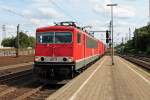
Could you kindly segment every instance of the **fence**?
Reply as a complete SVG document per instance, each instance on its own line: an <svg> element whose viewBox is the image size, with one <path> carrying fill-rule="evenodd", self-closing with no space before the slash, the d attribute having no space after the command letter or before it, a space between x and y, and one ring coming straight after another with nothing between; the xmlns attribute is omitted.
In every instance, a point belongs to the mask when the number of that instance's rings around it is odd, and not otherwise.
<svg viewBox="0 0 150 100"><path fill-rule="evenodd" d="M10 49L0 49L0 56L16 56L17 50L18 49L12 48ZM33 55L34 53L34 49L19 49L19 55Z"/></svg>

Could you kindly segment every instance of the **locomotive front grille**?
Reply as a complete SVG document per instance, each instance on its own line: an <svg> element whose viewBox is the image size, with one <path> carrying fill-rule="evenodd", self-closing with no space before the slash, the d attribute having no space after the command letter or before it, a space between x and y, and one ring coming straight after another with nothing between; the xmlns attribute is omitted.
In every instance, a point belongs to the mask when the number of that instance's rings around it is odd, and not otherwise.
<svg viewBox="0 0 150 100"><path fill-rule="evenodd" d="M74 65L72 64L71 63L67 65L66 64L62 65L60 62L60 65L54 65L54 62L53 64L51 63L47 63L39 62L41 63L37 62L39 63L35 63L34 68L34 73L38 78L46 80L50 80L59 79L57 80L61 79L68 78L71 72L72 72L71 67L72 66ZM56 64L58 64L57 62Z"/></svg>

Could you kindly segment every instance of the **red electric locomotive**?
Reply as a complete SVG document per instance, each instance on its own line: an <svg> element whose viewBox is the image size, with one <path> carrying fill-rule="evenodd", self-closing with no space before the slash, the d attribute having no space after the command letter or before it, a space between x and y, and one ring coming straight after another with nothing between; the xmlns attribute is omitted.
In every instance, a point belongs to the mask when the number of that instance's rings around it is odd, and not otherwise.
<svg viewBox="0 0 150 100"><path fill-rule="evenodd" d="M36 77L43 80L56 80L63 77L63 79L69 78L73 78L74 77L74 73L86 66L88 64L98 59L103 55L105 51L105 47L103 43L87 33L80 28L77 27L74 22L61 22L61 23L54 25L56 26L50 26L36 29L36 39L35 58L33 70L33 71Z"/></svg>

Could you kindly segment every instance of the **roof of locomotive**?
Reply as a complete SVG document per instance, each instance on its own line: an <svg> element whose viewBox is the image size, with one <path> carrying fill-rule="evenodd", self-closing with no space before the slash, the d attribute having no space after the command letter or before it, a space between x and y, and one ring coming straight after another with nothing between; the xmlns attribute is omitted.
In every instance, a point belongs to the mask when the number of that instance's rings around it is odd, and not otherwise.
<svg viewBox="0 0 150 100"><path fill-rule="evenodd" d="M61 31L65 30L72 31L75 29L75 28L71 26L45 26L47 27L43 27L37 28L36 32L40 32L53 31L58 31L56 30Z"/></svg>

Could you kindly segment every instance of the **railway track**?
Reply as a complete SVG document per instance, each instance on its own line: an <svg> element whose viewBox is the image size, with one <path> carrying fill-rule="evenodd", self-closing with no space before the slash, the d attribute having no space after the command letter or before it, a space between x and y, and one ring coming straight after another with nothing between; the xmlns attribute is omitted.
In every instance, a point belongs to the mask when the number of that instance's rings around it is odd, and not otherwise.
<svg viewBox="0 0 150 100"><path fill-rule="evenodd" d="M16 72L4 75L1 75L0 78L0 83L13 80L19 78L24 77L22 76L27 76L32 74L32 70L30 69L22 71L19 72Z"/></svg>
<svg viewBox="0 0 150 100"><path fill-rule="evenodd" d="M21 72L8 74L6 75L0 76L0 90L3 90L1 91L0 92L0 99L3 100L4 98L4 100L8 97L5 95L9 95L8 94L17 90L21 87L23 87L33 82L34 80L29 79L32 77L32 71L30 70L26 70Z"/></svg>
<svg viewBox="0 0 150 100"><path fill-rule="evenodd" d="M29 82L24 83L26 84L18 85L17 88L13 88L15 87L11 88L11 87L7 89L3 92L0 95L0 99L3 100L40 100L38 99L43 100L56 91L65 84L58 85L58 84L53 85L49 85L41 84L36 81L31 81Z"/></svg>
<svg viewBox="0 0 150 100"><path fill-rule="evenodd" d="M20 97L15 98L15 100L43 100L48 97L48 96L56 91L65 84L55 84L51 85L45 84L44 85L40 85L40 86L36 88L31 90L32 91L27 92L22 95L18 96Z"/></svg>
<svg viewBox="0 0 150 100"><path fill-rule="evenodd" d="M13 65L4 66L0 67L0 78L2 76L6 76L10 74L13 74L11 75L22 72L24 73L25 71L29 72L27 71L32 70L32 62L28 62L30 63L25 63Z"/></svg>
<svg viewBox="0 0 150 100"><path fill-rule="evenodd" d="M46 98L51 94L56 91L65 84L53 84L49 85L47 84L43 84L38 81L31 76L33 76L32 74L32 70L26 70L21 72L15 73L13 73L5 75L0 76L0 100L38 100L36 99L44 100Z"/></svg>
<svg viewBox="0 0 150 100"><path fill-rule="evenodd" d="M143 57L135 56L131 55L133 56L122 55L118 55L121 57L127 60L140 66L148 70L150 70L150 58Z"/></svg>
<svg viewBox="0 0 150 100"><path fill-rule="evenodd" d="M133 57L146 62L150 62L150 58L146 57L135 56L131 56Z"/></svg>

